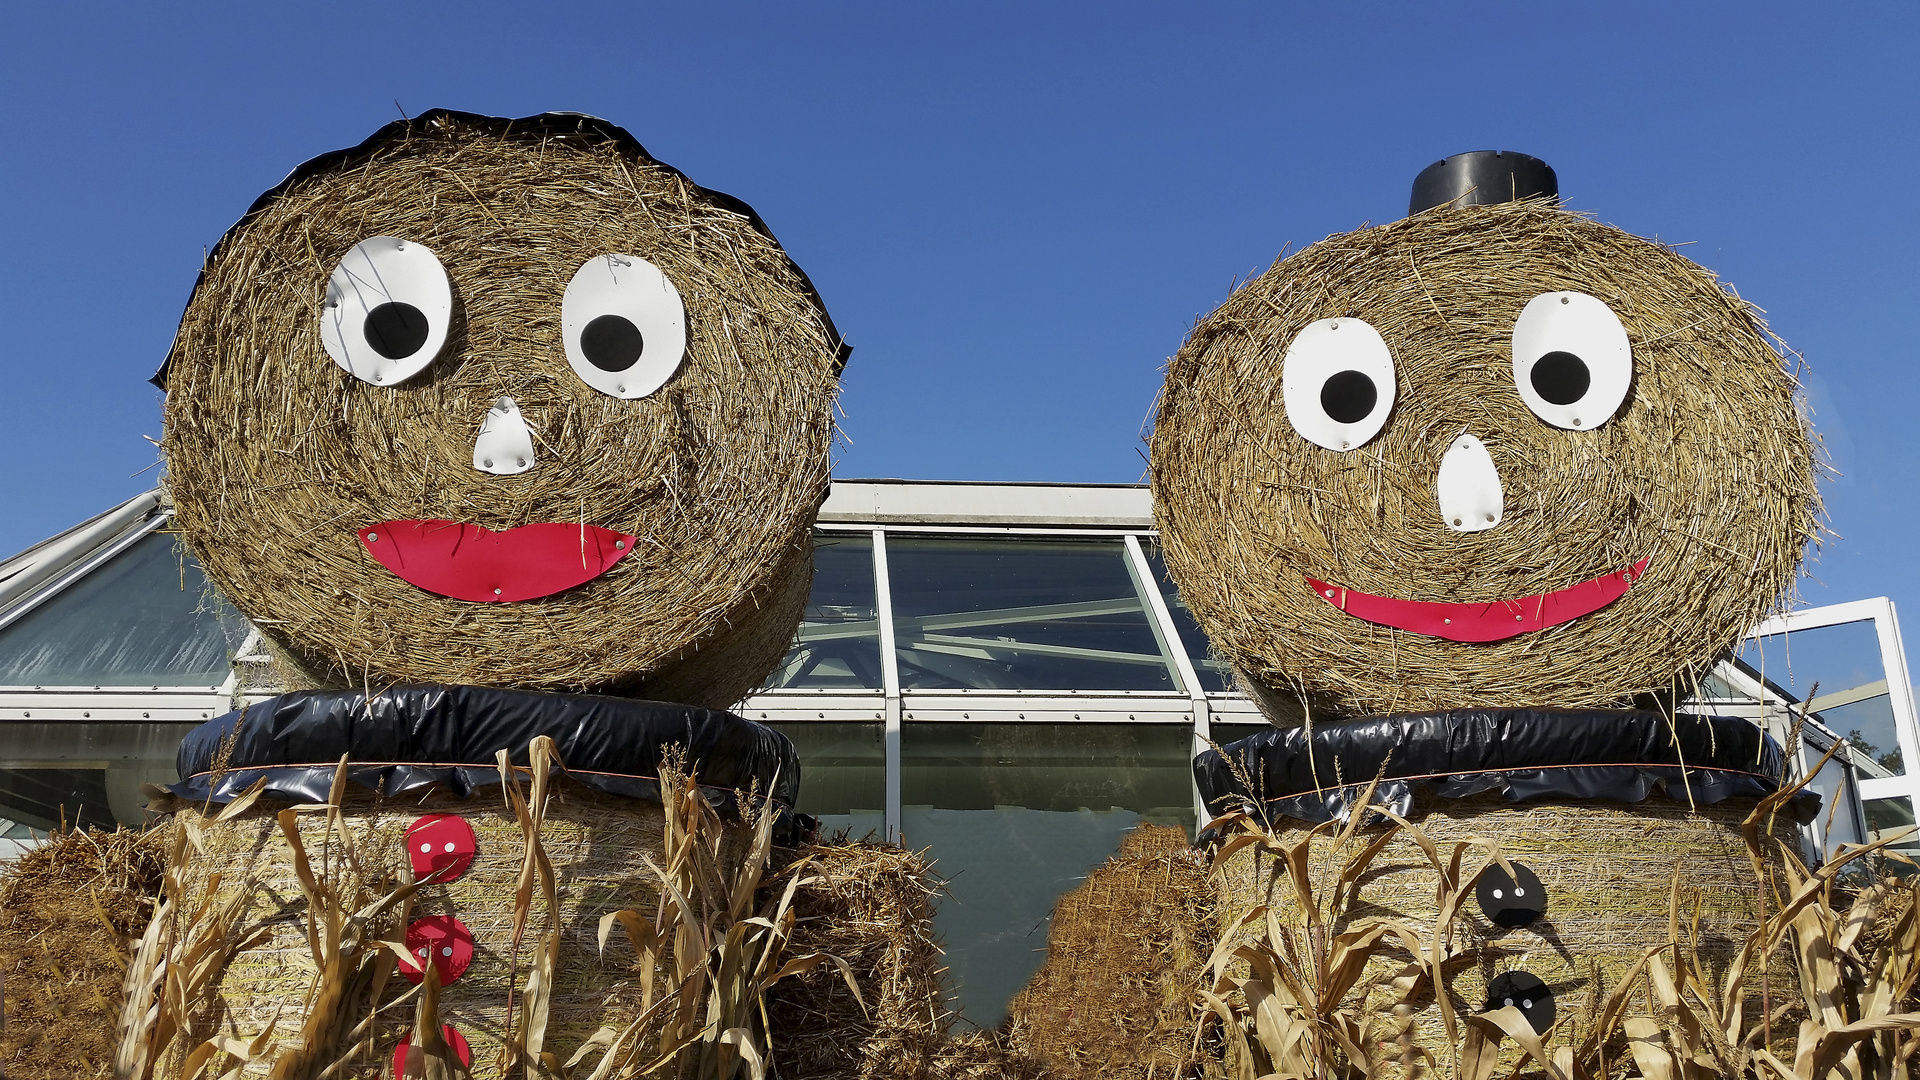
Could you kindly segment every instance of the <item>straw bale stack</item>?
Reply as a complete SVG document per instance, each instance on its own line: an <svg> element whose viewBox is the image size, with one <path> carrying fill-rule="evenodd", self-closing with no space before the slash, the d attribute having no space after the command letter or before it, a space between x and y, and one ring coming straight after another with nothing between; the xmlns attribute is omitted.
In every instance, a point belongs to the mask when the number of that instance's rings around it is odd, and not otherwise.
<svg viewBox="0 0 1920 1080"><path fill-rule="evenodd" d="M1674 251L1535 199L1433 211L1331 237L1275 264L1198 324L1171 362L1151 439L1156 514L1170 572L1213 643L1277 720L1376 714L1483 705L1603 705L1683 684L1786 596L1818 516L1813 443L1796 400L1798 385L1754 308ZM1580 431L1552 427L1531 412L1516 389L1511 342L1517 318L1530 299L1558 290L1597 296L1618 316L1632 347L1632 385L1612 420ZM1357 318L1374 327L1390 350L1397 387L1383 431L1346 453L1316 446L1290 426L1282 394L1282 360L1295 336L1314 320ZM1550 629L1486 643L1463 643L1361 621L1319 597L1307 579L1403 600L1481 603L1541 595L1645 561L1647 573L1611 605ZM1449 530L1436 508L1436 477L1448 445L1465 432L1482 440L1505 489L1505 519L1483 532Z"/></svg>
<svg viewBox="0 0 1920 1080"><path fill-rule="evenodd" d="M1503 927L1487 919L1469 892L1451 928L1458 965L1449 972L1454 1003L1462 1013L1481 1012L1492 980L1506 971L1526 971L1548 985L1560 1020L1549 1046L1571 1045L1593 1028L1595 1010L1651 945L1670 940L1671 899L1678 874L1680 941L1693 940L1701 969L1719 985L1746 936L1761 924L1764 883L1758 881L1740 827L1756 801L1736 798L1698 807L1656 796L1634 804L1547 800L1511 804L1492 794L1449 800L1421 792L1408 819L1447 854L1455 843L1473 837L1497 840L1503 855L1537 874L1546 891L1545 914L1524 927ZM1439 924L1435 871L1414 840L1403 832L1374 860L1341 919L1383 916L1429 929ZM1294 911L1293 888L1271 858L1243 848L1218 873L1221 925L1227 925L1258 903ZM1379 1019L1387 1031L1398 992L1389 981L1412 959L1401 949L1381 948L1368 963L1354 1016ZM1452 1051L1428 987L1413 1014L1410 1040L1445 1060ZM1314 839L1307 866L1313 880L1329 884L1338 876L1341 853L1325 832ZM1798 986L1791 959L1783 950L1765 964L1776 1002L1791 997ZM1272 836L1289 846L1301 841L1312 826L1283 817L1273 823ZM1777 865L1781 843L1792 843L1791 824L1782 819L1770 847ZM1747 981L1756 1009L1764 975L1756 964ZM1483 849L1469 853L1462 871L1471 874L1487 857ZM1382 1058L1398 1059L1398 1052L1385 1048Z"/></svg>
<svg viewBox="0 0 1920 1080"><path fill-rule="evenodd" d="M888 844L832 840L792 850L789 857L804 860L794 909L799 916L791 948L794 953L825 952L847 961L861 990L858 1001L836 968L824 966L774 985L767 1000L768 1026L773 1035L772 1061L789 1080L906 1075L935 1058L945 1037L948 1019L943 986L943 953L931 930L937 886L924 855Z"/></svg>
<svg viewBox="0 0 1920 1080"><path fill-rule="evenodd" d="M475 946L470 967L440 990L440 1015L471 1042L475 1078L497 1077L510 1015L518 1007L510 989L527 980L535 940L547 924L539 899L517 954L513 947L516 896L526 844L522 826L496 789L463 800L437 788L389 799L357 787L347 787L339 816L350 843L329 830L325 813L301 814L298 826L313 872L339 889L351 877L398 882L406 867L405 830L424 813L459 814L473 827L478 852L469 870L448 884L429 884L413 897L407 919L453 915L470 929ZM628 908L652 914L659 895L658 881L638 856L646 853L662 864L664 814L659 804L600 793L561 775L553 780L539 837L557 879L559 950L548 1008L546 1047L568 1055L603 1025L641 1012L631 953L616 944L601 952L597 924L607 913ZM299 1026L285 1017L305 1015L315 978L295 861L275 818L285 803L261 803L223 822L189 808L177 811L175 827L199 833L205 850L184 864L188 895L196 897L218 875L214 896L221 900L250 880L261 885L244 921L269 920L270 938L237 952L194 1017L194 1041L236 1031L251 1039L282 1013L275 1040L283 1048L299 1043ZM364 1062L364 1075L375 1077L413 1021L411 1009L387 1011L367 1038L377 1051ZM394 909L368 931L398 942L404 930ZM747 850L743 828L729 824L725 853L737 863ZM274 1055L256 1057L247 1075L265 1075ZM354 1023L370 1015L373 1001L349 1005ZM182 906L173 913L183 933L196 911ZM385 998L406 985L394 974Z"/></svg>
<svg viewBox="0 0 1920 1080"><path fill-rule="evenodd" d="M309 164L259 202L210 254L163 372L168 482L182 531L214 582L276 644L307 686L356 686L418 681L618 693L724 708L759 684L788 646L810 583L809 527L827 488L832 402L846 351L811 285L745 203L697 187L609 124L561 114L514 121L438 111L388 128L360 147ZM407 584L368 554L355 530L388 521L451 521L502 531L533 523L597 526L638 539L603 575L564 592L505 604L460 601ZM444 267L454 298L446 348L419 374L387 386L360 380L323 352L321 309L332 271L359 242L383 234L426 246ZM590 388L569 364L563 343L562 300L576 269L607 253L637 256L658 266L685 302L686 350L680 369L650 396L628 399ZM510 397L531 430L536 462L520 475L493 475L476 467L474 442L491 405Z"/></svg>
<svg viewBox="0 0 1920 1080"><path fill-rule="evenodd" d="M0 975L4 976L4 1025L0 1027L0 1074L15 1080L71 1080L112 1075L113 1031L121 985L132 944L150 919L161 870L161 846L151 832L121 828L111 832L76 829L57 831L38 847L0 865Z"/></svg>
<svg viewBox="0 0 1920 1080"><path fill-rule="evenodd" d="M1057 903L1051 922L1046 963L1009 1006L1011 1043L1045 1065L1048 1076L1061 1080L1128 1080L1184 1076L1195 1063L1192 1031L1194 991L1201 983L1206 959L1218 934L1207 868L1180 829L1144 824L1125 839L1119 852Z"/></svg>

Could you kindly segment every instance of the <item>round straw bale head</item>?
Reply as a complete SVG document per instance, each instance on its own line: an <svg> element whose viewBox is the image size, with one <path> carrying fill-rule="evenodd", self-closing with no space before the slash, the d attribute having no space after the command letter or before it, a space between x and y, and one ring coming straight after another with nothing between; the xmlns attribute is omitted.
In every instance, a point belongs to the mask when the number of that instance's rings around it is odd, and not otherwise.
<svg viewBox="0 0 1920 1080"><path fill-rule="evenodd" d="M643 993L631 949L617 930L600 950L599 919L612 912L631 908L651 920L659 897L658 880L642 860L645 855L664 867L664 813L659 803L602 794L563 776L555 778L539 836L556 880L557 917L550 921L536 880L517 954L514 947L516 896L526 848L522 826L496 790L464 800L436 788L390 799L354 786L345 791L339 825L330 830L325 812L302 811L297 818L305 857L323 888L364 909L394 889L408 868L407 829L425 814L459 814L473 830L477 854L464 874L445 884L427 884L405 906L386 909L365 931L370 939L401 942L411 921L452 915L472 933L471 965L440 988L439 1014L471 1043L475 1078L498 1077L503 1039L524 1026L519 1011L537 940L554 927L560 933L544 1045L566 1057L604 1025L623 1027L641 1013ZM297 860L275 817L286 804L262 804L222 822L188 809L177 812L177 826L197 829L205 848L179 869L196 904L211 882L216 905L256 880L259 887L237 925L268 927L267 939L236 954L206 997L194 1003L192 1045L222 1033L258 1034L279 1014L274 1050L261 1053L248 1075L264 1075L279 1052L300 1044L301 1024L285 1018L306 1015L317 981ZM414 1020L411 1004L388 1009L371 1036L365 1076L378 1076ZM728 824L721 848L723 868L731 874L744 858L749 840L741 826ZM173 911L175 941L188 932L199 911L191 904ZM369 1016L373 1001L348 1002L348 1028ZM381 1003L392 1002L407 985L396 971L385 988Z"/></svg>
<svg viewBox="0 0 1920 1080"><path fill-rule="evenodd" d="M1171 363L1151 440L1156 514L1170 572L1210 639L1276 719L1297 719L1303 705L1336 717L1474 706L1614 704L1689 677L1784 598L1818 519L1814 450L1797 399L1797 383L1752 307L1674 251L1541 201L1436 210L1329 238L1277 263L1198 324Z"/></svg>
<svg viewBox="0 0 1920 1080"><path fill-rule="evenodd" d="M1759 881L1740 827L1756 801L1739 797L1696 807L1657 796L1635 804L1545 800L1509 804L1493 793L1452 800L1420 792L1408 820L1434 842L1442 860L1472 837L1460 871L1470 877L1491 860L1485 841L1496 841L1509 863L1533 872L1544 889L1544 913L1525 926L1500 926L1480 907L1474 882L1467 881L1450 930L1455 961L1446 967L1454 1006L1465 1014L1484 1010L1493 980L1509 972L1526 972L1546 985L1559 1026L1548 1046L1570 1045L1591 1030L1599 1007L1652 945L1668 941L1676 895L1680 941L1714 986L1722 985L1745 940L1762 922L1764 883ZM1427 940L1441 933L1438 882L1433 864L1413 838L1402 831L1360 873L1354 899L1332 915L1343 925L1365 918L1405 920ZM1411 1009L1410 1040L1445 1061L1451 1054L1430 985L1408 1000L1392 981L1413 958L1391 941L1374 951L1346 1009L1381 1032L1398 1030L1393 1006L1405 1002ZM1243 847L1218 877L1223 925L1230 926L1255 904L1272 904L1287 924L1301 913L1294 886L1273 858ZM1324 912L1344 865L1377 837L1377 830L1362 830L1344 848L1337 842L1338 826L1324 825L1311 840L1308 875ZM1777 1000L1796 986L1790 956L1780 950L1765 963ZM1288 847L1306 841L1313 827L1284 817L1275 823L1274 836ZM1773 873L1792 826L1782 821L1777 836L1761 838ZM1757 1010L1762 963L1753 961L1748 981ZM1382 1059L1400 1060L1402 1050L1389 1038L1379 1047Z"/></svg>
<svg viewBox="0 0 1920 1080"><path fill-rule="evenodd" d="M422 681L629 694L724 708L759 684L788 646L811 580L810 523L827 489L833 400L845 350L812 286L745 204L695 186L612 126L560 115L513 121L435 112L303 168L254 207L209 256L164 371L167 478L183 533L216 584L315 686ZM434 261L444 272L448 303L397 303ZM389 279L368 245L380 237L397 239L416 277ZM411 535L418 541L393 570L377 556ZM458 563L461 551L488 551L484 567ZM462 580L420 577L414 559ZM651 390L626 374L652 371L664 380ZM624 316L590 319L595 301ZM601 294L571 287L599 274ZM538 565L538 588L517 576Z"/></svg>

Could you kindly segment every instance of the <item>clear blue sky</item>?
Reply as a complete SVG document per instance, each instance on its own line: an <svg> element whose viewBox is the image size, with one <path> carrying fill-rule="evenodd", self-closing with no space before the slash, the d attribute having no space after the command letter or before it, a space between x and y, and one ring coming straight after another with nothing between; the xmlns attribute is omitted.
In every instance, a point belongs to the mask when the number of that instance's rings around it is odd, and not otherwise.
<svg viewBox="0 0 1920 1080"><path fill-rule="evenodd" d="M1844 475L1825 489L1836 531L1806 591L1814 603L1891 593L1920 629L1915 362L1920 7L1767 4L834 4L647 4L8 4L0 14L0 97L7 105L0 211L0 554L18 550L152 484L159 395L145 383L166 350L204 248L298 161L358 141L391 118L437 106L514 116L548 109L593 112L632 129L660 159L754 204L816 283L856 351L846 379L840 476L1130 482L1142 477L1140 428L1186 328L1283 247L1403 215L1413 173L1441 155L1480 147L1525 150L1556 166L1567 202L1633 232L1667 239L1735 285L1813 365L1818 422Z"/></svg>

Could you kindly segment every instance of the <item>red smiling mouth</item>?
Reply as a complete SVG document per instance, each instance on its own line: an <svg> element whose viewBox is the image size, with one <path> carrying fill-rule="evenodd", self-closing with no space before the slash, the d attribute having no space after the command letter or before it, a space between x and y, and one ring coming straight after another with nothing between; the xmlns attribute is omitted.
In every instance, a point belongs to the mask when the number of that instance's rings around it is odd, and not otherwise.
<svg viewBox="0 0 1920 1080"><path fill-rule="evenodd" d="M1482 643L1499 641L1571 621L1613 603L1643 576L1650 560L1644 559L1628 567L1557 591L1518 599L1469 603L1414 601L1368 594L1306 578L1319 597L1348 614L1368 622L1459 642Z"/></svg>
<svg viewBox="0 0 1920 1080"><path fill-rule="evenodd" d="M636 537L589 525L546 523L530 524L498 533L477 525L438 520L396 520L358 529L357 538L374 558L402 579L426 591L461 600L480 602L510 602L539 598L570 589L600 576L631 549Z"/></svg>

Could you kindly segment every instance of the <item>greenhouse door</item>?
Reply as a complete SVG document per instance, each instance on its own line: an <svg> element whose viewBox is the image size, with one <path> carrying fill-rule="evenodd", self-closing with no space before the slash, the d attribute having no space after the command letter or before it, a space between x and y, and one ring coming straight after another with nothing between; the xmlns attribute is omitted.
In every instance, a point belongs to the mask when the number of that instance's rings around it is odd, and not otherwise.
<svg viewBox="0 0 1920 1080"><path fill-rule="evenodd" d="M1755 628L1741 645L1739 660L1775 691L1783 691L1793 715L1804 711L1831 732L1848 740L1870 839L1915 824L1915 796L1920 793L1920 728L1916 727L1914 696L1893 603L1885 597L1801 610L1771 619ZM1911 856L1920 843L1911 840L1899 846Z"/></svg>

